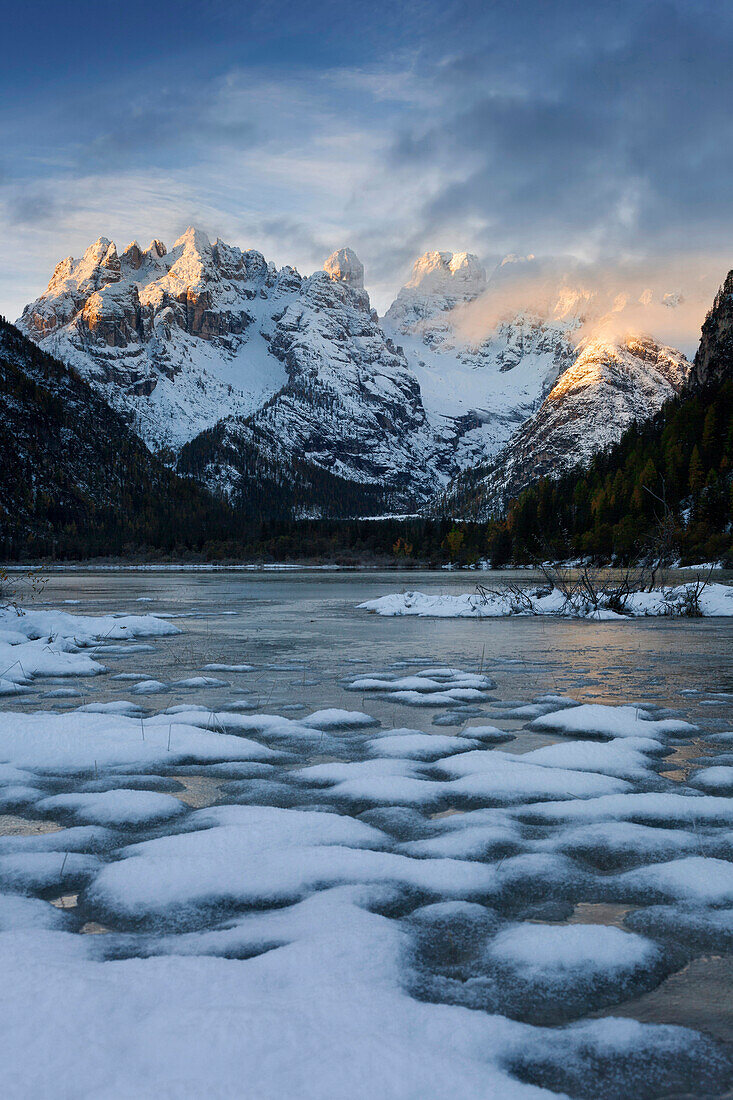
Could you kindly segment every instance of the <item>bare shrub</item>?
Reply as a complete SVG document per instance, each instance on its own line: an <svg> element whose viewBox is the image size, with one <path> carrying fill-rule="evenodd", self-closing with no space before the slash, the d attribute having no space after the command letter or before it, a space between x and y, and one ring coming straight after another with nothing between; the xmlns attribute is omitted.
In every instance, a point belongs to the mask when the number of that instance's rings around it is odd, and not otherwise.
<svg viewBox="0 0 733 1100"><path fill-rule="evenodd" d="M12 573L5 569L0 569L0 609L12 608L18 614L23 614L21 604L31 602L41 596L48 581L48 577L34 570Z"/></svg>

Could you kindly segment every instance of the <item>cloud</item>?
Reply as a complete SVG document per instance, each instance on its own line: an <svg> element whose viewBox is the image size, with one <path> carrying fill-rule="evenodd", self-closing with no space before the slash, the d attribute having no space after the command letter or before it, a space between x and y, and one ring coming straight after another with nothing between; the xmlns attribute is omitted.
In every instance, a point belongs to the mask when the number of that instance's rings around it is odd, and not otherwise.
<svg viewBox="0 0 733 1100"><path fill-rule="evenodd" d="M483 248L547 251L566 249L588 255L625 250L636 253L688 243L699 249L715 241L723 224L730 232L729 180L733 169L733 119L728 108L733 87L731 12L686 0L678 3L653 1L637 5L519 4L515 20L501 4L489 39L433 64L433 74L445 92L440 113L404 126L391 149L394 163L415 168L462 163L464 175L424 202L419 213L425 226L435 232L471 217L479 220Z"/></svg>
<svg viewBox="0 0 733 1100"><path fill-rule="evenodd" d="M733 170L732 66L733 11L707 0L568 0L553 5L542 0L402 0L397 5L376 0L369 20L353 2L318 0L306 10L280 0L241 5L218 0L205 18L190 4L185 17L197 19L196 49L155 39L109 64L104 42L89 54L94 66L59 79L54 95L21 98L0 124L4 171L0 176L0 307L14 315L43 288L58 257L79 252L101 233L125 243L133 237L172 237L190 222L309 273L334 249L348 242L365 263L367 284L380 311L386 309L417 255L429 248L476 251L485 261L508 252L565 255L615 271L619 264L688 254L720 257L719 281L729 263L721 253L733 233L729 183Z"/></svg>
<svg viewBox="0 0 733 1100"><path fill-rule="evenodd" d="M684 254L651 260L584 263L570 257L536 259L532 257L503 265L494 274L485 293L475 300L454 310L451 319L464 339L477 343L489 336L499 324L525 311L562 320L579 320L573 337L578 344L587 339L614 341L630 335L648 334L692 357L696 349L701 326L726 269L726 257L716 254Z"/></svg>

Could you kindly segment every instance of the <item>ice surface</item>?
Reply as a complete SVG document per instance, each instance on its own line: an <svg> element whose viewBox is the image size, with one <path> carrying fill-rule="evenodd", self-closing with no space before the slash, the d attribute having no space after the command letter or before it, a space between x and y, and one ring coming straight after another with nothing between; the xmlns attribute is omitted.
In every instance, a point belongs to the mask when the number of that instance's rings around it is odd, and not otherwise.
<svg viewBox="0 0 733 1100"><path fill-rule="evenodd" d="M0 1085L8 1096L79 1095L240 1095L242 1090L263 1100L331 1097L528 1098L561 1094L625 1099L721 1093L732 1079L725 1051L693 1032L617 1019L571 1022L651 990L696 949L726 951L733 942L733 801L725 796L728 766L704 767L679 783L663 777L665 753L696 729L650 706L602 707L557 696L533 698L563 741L517 754L495 748L512 734L481 724L437 732L416 728L383 729L364 711L318 709L304 719L179 704L141 720L137 704L123 701L66 712L3 713L0 723L0 807L26 814L30 834L0 837L0 963L9 996L0 1010ZM423 698L490 690L488 677L451 668L427 668L409 676L395 670L348 681L348 688L386 701L401 691ZM566 920L594 901L632 907L623 929ZM224 804L195 811L169 795L181 784L201 784ZM79 892L62 910L42 899Z"/></svg>

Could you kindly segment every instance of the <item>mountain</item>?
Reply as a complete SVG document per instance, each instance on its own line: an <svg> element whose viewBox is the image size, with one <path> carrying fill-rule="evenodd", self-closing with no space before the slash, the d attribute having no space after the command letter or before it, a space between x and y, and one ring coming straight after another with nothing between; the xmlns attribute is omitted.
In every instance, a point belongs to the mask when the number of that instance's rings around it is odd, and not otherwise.
<svg viewBox="0 0 733 1100"><path fill-rule="evenodd" d="M480 464L495 455L521 425L535 412L563 370L571 364L576 354L572 336L578 321L542 303L523 302L520 308L503 301L508 272L532 262L509 256L488 278L477 257L469 253L427 252L416 261L410 279L400 291L382 320L385 331L401 348L420 386L425 409L452 455L456 471ZM490 323L474 323L484 308L493 315Z"/></svg>
<svg viewBox="0 0 733 1100"><path fill-rule="evenodd" d="M478 517L502 513L513 498L529 485L543 477L558 477L575 466L587 466L594 455L617 442L631 424L648 420L671 398L686 389L692 368L682 353L657 343L649 337L638 336L615 342L589 339L582 344L577 358L559 379L537 412L517 432L489 468L470 471L457 479L442 504L460 514Z"/></svg>
<svg viewBox="0 0 733 1100"><path fill-rule="evenodd" d="M290 267L278 271L254 250L243 252L218 240L212 245L203 232L190 227L168 252L164 244L155 239L144 252L134 241L119 256L115 244L102 236L78 260L69 257L58 264L44 294L24 310L17 327L46 350L74 366L111 405L132 416L140 434L153 448L167 445L175 449L226 415L250 413L281 388L287 377L283 364L268 351L275 320L299 294L301 278Z"/></svg>
<svg viewBox="0 0 733 1100"><path fill-rule="evenodd" d="M302 280L298 296L279 316L270 339L270 352L283 365L288 377L282 388L249 417L227 416L221 426L230 451L238 445L255 448L272 463L286 469L296 461L324 471L343 482L374 487L384 502L403 508L428 495L437 481L444 483L452 469L448 455L426 414L417 380L408 367L404 356L385 335L355 272L356 256L342 253L343 265L335 253L327 262L327 269ZM214 455L204 475L208 481L238 485L233 471L226 472Z"/></svg>
<svg viewBox="0 0 733 1100"><path fill-rule="evenodd" d="M733 271L730 271L725 279L703 324L700 343L694 362L694 378L697 385L704 386L733 378Z"/></svg>
<svg viewBox="0 0 733 1100"><path fill-rule="evenodd" d="M733 363L729 338L731 271L703 325L703 338L690 383L651 419L631 424L619 442L558 478L542 478L520 493L509 509L508 518L496 523L493 538L498 563L537 556L562 558L585 556L633 562L647 554L694 562L722 560L733 566Z"/></svg>
<svg viewBox="0 0 733 1100"><path fill-rule="evenodd" d="M320 270L305 278L290 266L278 269L255 250L241 250L190 227L169 250L156 239L143 251L135 241L119 254L114 243L101 237L78 259L68 258L57 265L45 294L25 308L18 327L40 346L74 367L101 397L121 413L154 453L251 514L344 515L418 509L458 478L454 498L490 464L505 464L508 473L497 493L513 491L535 468L562 471L570 460L589 455L618 437L629 420L652 415L673 389L682 366L675 353L639 338L592 352L584 334L601 307L573 268L509 255L488 276L475 254L431 251L421 256L381 322L370 305L361 262L350 248L335 251Z"/></svg>
<svg viewBox="0 0 733 1100"><path fill-rule="evenodd" d="M196 485L175 475L153 456L120 414L106 404L74 370L40 349L0 317L0 554L7 559L19 554L78 553L83 548L87 554L120 552L124 546L186 547L198 531L212 538L225 519L220 506Z"/></svg>
<svg viewBox="0 0 733 1100"><path fill-rule="evenodd" d="M143 253L135 241L119 256L114 244L102 237L78 260L69 258L58 265L44 295L25 309L18 327L43 347L71 364L115 407L127 415L151 448L181 453L187 444L200 440L183 455L183 469L195 469L205 483L234 497L242 494L250 483L242 468L279 469L283 481L298 468L307 481L329 475L338 482L367 486L363 494L403 508L446 480L452 470L445 446L425 414L419 386L404 357L383 333L363 285L363 268L352 250L342 249L327 260L326 269L304 279L290 266L277 270L256 251L243 252L190 227L169 251L156 240Z"/></svg>

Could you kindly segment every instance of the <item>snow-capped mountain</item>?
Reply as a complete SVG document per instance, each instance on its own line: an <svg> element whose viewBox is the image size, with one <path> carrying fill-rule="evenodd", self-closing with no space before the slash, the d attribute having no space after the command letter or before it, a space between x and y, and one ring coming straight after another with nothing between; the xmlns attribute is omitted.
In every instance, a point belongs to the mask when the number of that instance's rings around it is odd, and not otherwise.
<svg viewBox="0 0 733 1100"><path fill-rule="evenodd" d="M132 415L138 431L151 446L167 445L176 448L227 415L253 412L285 383L287 375L283 364L269 350L275 319L299 293L301 278L291 267L278 271L253 249L243 252L218 240L212 245L203 232L189 227L169 251L157 239L143 252L135 241L119 255L114 243L102 237L89 247L79 261L69 257L57 265L45 294L25 309L17 326L46 350L74 366L115 408Z"/></svg>
<svg viewBox="0 0 733 1100"><path fill-rule="evenodd" d="M264 449L268 466L307 462L348 482L379 486L381 493L404 504L425 497L453 471L444 444L425 412L418 383L404 357L385 336L363 285L363 267L351 249L342 249L329 257L324 270L305 278L289 266L278 270L259 253L211 241L200 231L190 227L169 251L157 240L144 253L134 241L120 256L113 242L100 238L78 261L70 258L58 265L44 295L26 308L18 326L45 348L71 364L116 408L130 414L137 429L153 449L166 446L175 451L218 426L215 438L227 441L224 454L207 435L207 460L202 464L202 448L197 448L199 475L209 484L234 494L240 486L232 447Z"/></svg>
<svg viewBox="0 0 733 1100"><path fill-rule="evenodd" d="M557 448L545 442L557 432L555 409L566 409L588 454L616 438L630 418L653 415L669 389L644 341L606 348L603 371L592 373L584 327L598 305L573 275L544 268L532 257L508 257L489 275L471 253L429 252L420 257L381 323L370 305L361 262L348 247L333 253L322 270L304 278L292 266L278 269L255 250L243 251L190 227L168 251L157 239L144 252L135 241L119 255L114 243L100 237L78 261L70 257L58 264L45 293L24 311L18 327L42 347L73 366L116 409L125 414L152 450L165 449L182 471L233 497L260 492L263 483L277 488L305 513L357 511L418 506L443 490L459 472L492 463L499 455L512 471L523 463L531 471L533 447L543 470L564 462L567 440ZM575 395L571 403L556 401L557 394Z"/></svg>
<svg viewBox="0 0 733 1100"><path fill-rule="evenodd" d="M651 337L627 337L622 343L589 339L584 342L574 363L564 372L539 409L516 433L487 471L470 471L459 477L447 494L448 506L464 514L483 518L500 513L519 492L541 477L557 477L579 465L587 465L595 454L617 442L632 423L649 419L665 402L685 388L690 377L691 365L680 351L658 344Z"/></svg>
<svg viewBox="0 0 733 1100"><path fill-rule="evenodd" d="M576 358L574 335L581 319L566 293L556 292L554 300L533 299L518 307L521 297L505 295L510 281L533 264L534 258L507 257L488 278L477 257L468 253L428 252L416 261L410 280L400 291L383 320L385 331L402 347L419 384L427 413L453 451L457 469L469 468L494 456L518 428L536 411L561 374ZM490 321L481 320L488 313Z"/></svg>

